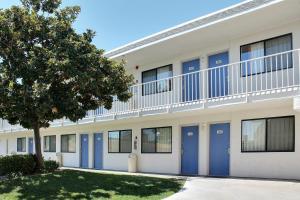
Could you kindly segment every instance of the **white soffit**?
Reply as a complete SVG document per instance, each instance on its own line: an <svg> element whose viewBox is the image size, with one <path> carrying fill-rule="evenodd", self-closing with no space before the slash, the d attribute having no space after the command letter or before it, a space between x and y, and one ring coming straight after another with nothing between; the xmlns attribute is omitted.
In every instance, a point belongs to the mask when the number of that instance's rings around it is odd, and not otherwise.
<svg viewBox="0 0 300 200"><path fill-rule="evenodd" d="M243 2L224 9L218 11L201 17L184 23L174 27L170 28L149 36L109 51L104 54L107 57L111 58L115 58L123 55L127 53L132 52L137 50L160 42L179 36L183 34L203 28L231 18L239 16L273 4L283 1L284 0L248 0Z"/></svg>

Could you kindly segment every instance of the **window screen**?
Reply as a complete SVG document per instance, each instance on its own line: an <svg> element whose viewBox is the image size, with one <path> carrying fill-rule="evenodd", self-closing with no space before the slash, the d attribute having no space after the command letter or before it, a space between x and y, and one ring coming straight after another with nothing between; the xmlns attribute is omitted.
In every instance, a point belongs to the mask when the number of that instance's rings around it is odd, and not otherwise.
<svg viewBox="0 0 300 200"><path fill-rule="evenodd" d="M142 152L147 153L154 153L155 151L156 135L156 130L154 129L143 129L142 132Z"/></svg>
<svg viewBox="0 0 300 200"><path fill-rule="evenodd" d="M110 131L108 135L109 135L109 139L108 150L109 153L131 153L132 149L132 131L130 130L122 130L120 131Z"/></svg>
<svg viewBox="0 0 300 200"><path fill-rule="evenodd" d="M164 127L162 128L154 128L142 129L142 153L171 153L172 151L172 127Z"/></svg>
<svg viewBox="0 0 300 200"><path fill-rule="evenodd" d="M44 136L44 152L56 152L56 137L55 135L53 136Z"/></svg>
<svg viewBox="0 0 300 200"><path fill-rule="evenodd" d="M17 152L26 152L26 138L25 137L23 138L17 138Z"/></svg>
<svg viewBox="0 0 300 200"><path fill-rule="evenodd" d="M265 151L265 143L266 136L265 132L266 128L266 124L265 120L251 120L247 121L243 121L242 124L242 147L244 151Z"/></svg>
<svg viewBox="0 0 300 200"><path fill-rule="evenodd" d="M76 135L74 134L70 135L62 135L61 138L61 150L62 152L71 153L75 153L76 151Z"/></svg>
<svg viewBox="0 0 300 200"><path fill-rule="evenodd" d="M261 119L249 120L242 121L242 152L277 152L288 151L286 152L294 151L295 137L295 119L293 115L288 117L282 117Z"/></svg>
<svg viewBox="0 0 300 200"><path fill-rule="evenodd" d="M263 73L264 72L269 72L284 69L291 68L293 63L292 58L292 52L289 52L288 51L292 50L292 33L287 35L281 36L274 38L251 44L241 46L241 75L243 76ZM265 59L261 57L267 56ZM278 54L282 52L283 54ZM283 52L287 52L288 53L283 53Z"/></svg>
<svg viewBox="0 0 300 200"><path fill-rule="evenodd" d="M291 118L280 118L268 119L268 125L267 134L268 138L267 149L269 151L293 151L294 145L294 118L289 117Z"/></svg>
<svg viewBox="0 0 300 200"><path fill-rule="evenodd" d="M143 91L143 95L148 95L157 93L170 91L172 89L171 86L171 80L167 78L173 77L172 76L172 65L168 65L166 66L165 66L150 70L143 72L142 73Z"/></svg>

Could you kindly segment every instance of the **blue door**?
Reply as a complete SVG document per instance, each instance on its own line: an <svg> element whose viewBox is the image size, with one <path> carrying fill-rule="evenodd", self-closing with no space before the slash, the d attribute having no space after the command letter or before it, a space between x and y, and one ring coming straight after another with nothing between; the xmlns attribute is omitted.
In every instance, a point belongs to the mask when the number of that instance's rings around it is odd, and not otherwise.
<svg viewBox="0 0 300 200"><path fill-rule="evenodd" d="M214 124L210 126L210 159L209 165L210 171L210 175L213 176L229 176L229 161L230 135L230 124L228 123L224 123L222 124Z"/></svg>
<svg viewBox="0 0 300 200"><path fill-rule="evenodd" d="M198 162L199 156L198 158L199 144L199 130L198 126L191 126L187 127L182 127L182 146L181 169L181 173L185 175L197 175L198 173Z"/></svg>
<svg viewBox="0 0 300 200"><path fill-rule="evenodd" d="M184 102L188 101L192 101L199 100L200 96L200 83L199 85L200 77L200 71L199 73L200 67L200 61L199 59L195 59L187 62L184 62L182 65L182 70L183 74L187 74L188 75L183 75L182 81L183 83L182 98Z"/></svg>
<svg viewBox="0 0 300 200"><path fill-rule="evenodd" d="M94 168L97 169L102 169L103 167L103 134L101 133L95 133L94 136Z"/></svg>
<svg viewBox="0 0 300 200"><path fill-rule="evenodd" d="M81 134L81 167L84 168L88 168L88 134Z"/></svg>
<svg viewBox="0 0 300 200"><path fill-rule="evenodd" d="M208 77L209 83L209 98L224 96L228 95L228 68L226 65L229 63L228 52L223 52L225 53L220 53L215 55L209 56L209 69L210 69L208 74L209 78Z"/></svg>
<svg viewBox="0 0 300 200"><path fill-rule="evenodd" d="M33 154L33 138L28 138L28 152L29 154Z"/></svg>

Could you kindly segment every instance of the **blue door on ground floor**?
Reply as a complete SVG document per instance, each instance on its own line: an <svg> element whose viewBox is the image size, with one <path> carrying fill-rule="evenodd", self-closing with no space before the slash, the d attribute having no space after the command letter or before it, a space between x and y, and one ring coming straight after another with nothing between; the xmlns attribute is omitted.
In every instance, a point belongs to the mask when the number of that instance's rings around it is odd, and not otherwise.
<svg viewBox="0 0 300 200"><path fill-rule="evenodd" d="M103 169L103 134L101 133L95 133L94 136L94 168L97 169Z"/></svg>
<svg viewBox="0 0 300 200"><path fill-rule="evenodd" d="M88 134L81 134L81 160L80 164L82 165L79 165L83 168L88 168L88 148L89 144L88 139Z"/></svg>
<svg viewBox="0 0 300 200"><path fill-rule="evenodd" d="M209 98L219 97L228 95L228 67L226 66L229 62L229 57L228 52L225 52L221 53L209 56L209 71L208 75L209 87Z"/></svg>
<svg viewBox="0 0 300 200"><path fill-rule="evenodd" d="M183 75L182 82L183 86L182 93L182 98L183 102L200 100L199 99L200 97L200 71L199 73L200 67L200 59L197 59L189 61L183 63L182 66L182 71Z"/></svg>
<svg viewBox="0 0 300 200"><path fill-rule="evenodd" d="M230 124L228 123L222 123L218 124L214 124L210 125L210 139L209 166L209 171L211 176L229 176L229 165L230 157L229 153L230 147Z"/></svg>
<svg viewBox="0 0 300 200"><path fill-rule="evenodd" d="M29 138L28 139L28 152L29 154L33 154L33 138L31 137Z"/></svg>
<svg viewBox="0 0 300 200"><path fill-rule="evenodd" d="M199 130L198 126L189 126L185 127L182 127L182 138L181 167L181 173L185 175L197 175L198 173L198 163L199 155L198 157L199 147Z"/></svg>

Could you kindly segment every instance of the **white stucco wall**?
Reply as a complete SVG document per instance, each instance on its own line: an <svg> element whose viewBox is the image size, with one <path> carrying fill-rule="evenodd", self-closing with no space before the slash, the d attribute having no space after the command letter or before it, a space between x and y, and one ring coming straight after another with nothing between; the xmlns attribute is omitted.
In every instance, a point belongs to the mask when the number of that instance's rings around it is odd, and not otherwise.
<svg viewBox="0 0 300 200"><path fill-rule="evenodd" d="M0 155L4 155L7 154L7 139L5 138L1 138L0 141Z"/></svg>
<svg viewBox="0 0 300 200"><path fill-rule="evenodd" d="M270 103L256 103L251 106L245 105L243 109L216 109L211 112L204 113L200 110L197 110L192 113L163 114L159 116L147 117L143 117L142 119L130 120L121 123L115 122L101 124L101 123L72 126L60 128L51 128L47 130L42 130L42 136L56 134L57 145L55 146L58 153L60 150L60 135L76 133L76 153L63 153L63 166L79 167L80 163L80 134L85 133L89 133L89 167L93 169L93 133L97 133L101 132L104 134L103 165L104 169L127 171L127 161L128 153L108 153L108 131L117 130L132 129L132 146L136 135L138 138L138 149L132 151L138 155L138 171L145 172L176 174L180 174L181 168L181 126L199 125L199 175L209 175L209 124L228 122L231 124L230 141L230 176L249 177L279 178L300 179L300 163L299 159L300 154L299 150L300 146L300 124L296 122L300 121L300 113L293 111L292 100L288 100ZM269 152L253 153L241 153L241 120L245 119L284 116L295 115L295 152L289 152L273 153ZM141 128L160 127L163 126L172 126L172 153L166 154L155 153L151 154L141 154ZM9 152L16 151L16 138L28 135L24 131L23 133L2 135L0 137L0 141L9 140ZM56 153L44 153L45 159L56 159Z"/></svg>
<svg viewBox="0 0 300 200"><path fill-rule="evenodd" d="M220 53L227 51L229 52L229 63L240 62L240 46L251 43L256 42L275 37L287 34L292 33L293 37L293 49L300 49L300 21L298 20L279 26L274 25L274 27L266 29L258 32L253 29L253 33L243 34L245 35L238 38L232 38L229 40L225 40L217 44L214 44L205 48L202 48L192 52L187 49L182 49L182 53L180 55L173 58L172 59L168 58L162 60L158 60L150 64L145 64L139 65L138 69L135 69L135 66L127 66L132 74L135 76L136 80L140 83L142 82L142 72L148 70L167 65L173 64L173 74L174 76L182 74L182 63L188 61L199 58L200 60L200 69L207 69L208 63L208 57L215 54ZM147 56L145 56L143 60L148 60Z"/></svg>
<svg viewBox="0 0 300 200"><path fill-rule="evenodd" d="M260 102L240 105L236 105L213 109L199 110L178 113L160 114L160 115L105 122L71 126L41 130L43 148L43 136L56 134L56 151L60 152L61 134L76 134L76 153L63 153L62 156L64 166L80 167L80 134L89 133L89 167L93 169L93 133L103 133L103 168L111 170L127 170L127 161L128 153L108 153L108 131L117 130L132 129L132 138L138 137L138 147L137 151L133 150L138 156L138 170L142 172L149 172L175 174L179 174L181 169L181 126L199 125L199 175L209 175L209 125L215 123L229 122L231 126L230 142L231 146L230 151L230 175L233 176L300 179L300 139L300 114L293 111L292 98L287 100ZM241 120L245 119L282 116L288 115L295 115L296 122L295 132L295 152L269 153L241 153ZM284 25L266 29L262 32L258 32L247 35L243 34L240 38L233 38L227 41L191 52L187 49L183 49L181 54L172 59L157 60L154 64L140 65L138 70L133 69L132 65L130 70L135 76L139 83L141 82L141 72L150 69L162 66L169 64L173 64L173 75L177 75L181 74L182 62L197 58L200 58L201 64L201 69L207 68L208 56L217 53L225 51L229 51L229 58L230 62L235 62L239 61L240 55L240 46L246 44L278 36L289 33L293 33L293 45L294 49L300 48L300 21L294 21ZM141 128L160 127L163 126L172 126L172 153L166 154L141 154ZM6 154L6 150L10 154L17 151L17 137L33 137L32 132L28 132L8 133L0 134L0 155ZM56 159L56 153L45 153L44 154L45 159ZM28 142L26 139L26 151L28 151ZM6 149L6 140L9 146ZM144 59L148 59L146 55Z"/></svg>
<svg viewBox="0 0 300 200"><path fill-rule="evenodd" d="M232 131L231 144L231 175L234 176L259 177L272 178L274 177L279 178L300 179L300 162L299 158L300 154L299 147L300 149L300 144L299 140L300 136L300 113L294 112L290 109L283 109L278 106L278 109L254 111L247 113L236 113L233 117L231 123ZM295 152L277 152L255 153L241 153L241 119L261 118L277 116L287 116L289 115L295 115Z"/></svg>

